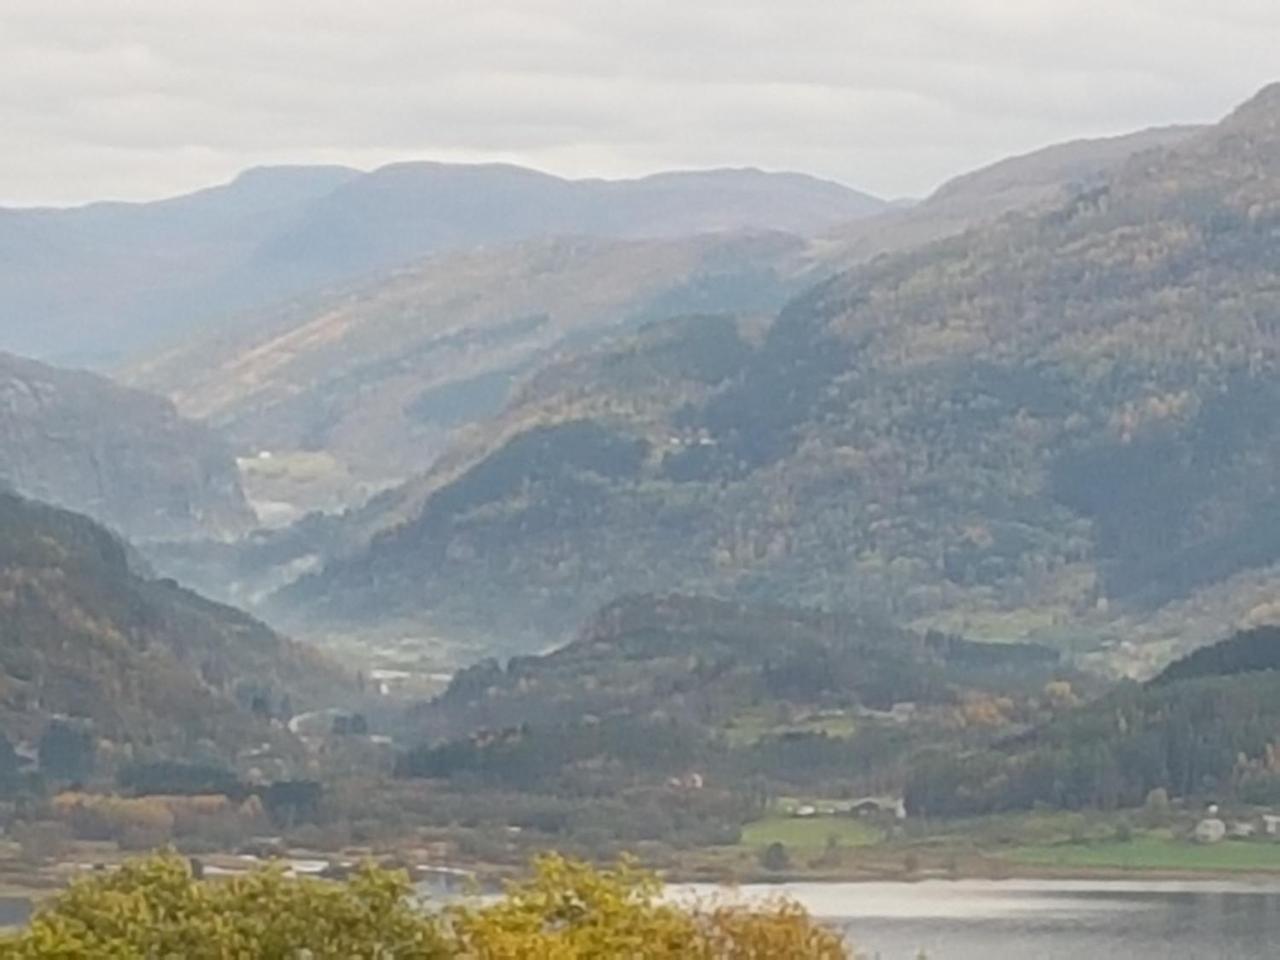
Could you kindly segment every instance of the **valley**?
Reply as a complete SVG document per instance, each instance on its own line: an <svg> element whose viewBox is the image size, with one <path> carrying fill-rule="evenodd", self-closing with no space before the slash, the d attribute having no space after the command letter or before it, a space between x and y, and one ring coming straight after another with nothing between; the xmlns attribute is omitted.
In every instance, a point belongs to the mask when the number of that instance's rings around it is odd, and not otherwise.
<svg viewBox="0 0 1280 960"><path fill-rule="evenodd" d="M1261 622L1275 575L1266 461L1273 437L1267 417L1274 359L1267 196L1272 188L1276 95L1270 87L1217 126L1178 134L1045 201L954 237L847 268L794 297L765 325L747 316L676 316L555 359L518 382L501 412L457 433L426 471L294 542L314 566L262 607L305 631L314 623L373 633L403 624L515 653L565 640L579 620L620 593L681 590L838 609L870 609L919 629L1065 644L1127 673L1147 673L1227 625Z"/></svg>
<svg viewBox="0 0 1280 960"><path fill-rule="evenodd" d="M650 2L80 3L0 3L0 288L0 960L1116 960L1259 960L1280 942L1280 89L1274 66L1280 7L1250 0L1195 4Z"/></svg>
<svg viewBox="0 0 1280 960"><path fill-rule="evenodd" d="M0 302L20 283L49 327L8 326L7 340L49 358L82 346L99 373L0 355L0 879L27 892L58 888L76 863L117 867L135 852L168 846L218 872L279 859L345 878L361 860L509 879L547 849L595 865L630 855L674 880L774 882L1280 875L1280 635L1276 401L1280 346L1275 258L1280 230L1280 87L1270 86L1218 122L1059 144L960 175L918 202L892 204L813 177L746 170L680 172L624 181L568 180L509 166L428 164L252 170L227 185L157 203L4 213L0 228L39 229L69 278L137 255L139 271L99 285L94 305L53 303L37 269L0 271ZM159 283L148 257L167 248L175 281Z"/></svg>

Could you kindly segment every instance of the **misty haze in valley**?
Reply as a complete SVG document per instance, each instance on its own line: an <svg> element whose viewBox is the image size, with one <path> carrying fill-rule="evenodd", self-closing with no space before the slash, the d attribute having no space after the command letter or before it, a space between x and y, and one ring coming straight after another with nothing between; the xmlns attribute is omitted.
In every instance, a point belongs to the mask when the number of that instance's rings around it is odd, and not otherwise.
<svg viewBox="0 0 1280 960"><path fill-rule="evenodd" d="M708 3L680 13L664 5L377 3L48 5L19 0L0 15L0 118L13 141L0 166L0 922L0 957L560 958L931 957L1257 958L1280 937L1280 198L1280 88L1273 65L1280 13L1242 1L1199 12L1141 0L1116 8L1038 0L1023 4Z"/></svg>

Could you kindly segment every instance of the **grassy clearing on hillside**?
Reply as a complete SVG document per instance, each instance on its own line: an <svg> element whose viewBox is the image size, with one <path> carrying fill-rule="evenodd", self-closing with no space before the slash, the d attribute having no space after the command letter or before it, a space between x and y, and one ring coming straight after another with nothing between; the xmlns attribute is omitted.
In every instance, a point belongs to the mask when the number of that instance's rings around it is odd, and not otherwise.
<svg viewBox="0 0 1280 960"><path fill-rule="evenodd" d="M857 719L850 714L827 714L805 717L789 722L766 710L757 710L742 713L734 717L725 731L730 744L736 746L749 746L769 736L780 736L787 733L824 733L831 737L851 738L856 731Z"/></svg>
<svg viewBox="0 0 1280 960"><path fill-rule="evenodd" d="M821 850L826 848L829 837L835 837L841 846L868 846L883 840L883 831L863 821L849 817L825 817L801 818L774 816L746 825L743 830L741 845L761 847L777 842L796 850Z"/></svg>

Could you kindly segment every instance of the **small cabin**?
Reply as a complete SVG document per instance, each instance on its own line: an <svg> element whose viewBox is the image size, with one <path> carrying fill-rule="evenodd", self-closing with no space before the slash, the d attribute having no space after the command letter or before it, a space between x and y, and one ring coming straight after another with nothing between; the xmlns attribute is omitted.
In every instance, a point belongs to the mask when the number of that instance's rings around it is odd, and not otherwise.
<svg viewBox="0 0 1280 960"><path fill-rule="evenodd" d="M867 797L855 801L849 806L848 811L851 815L858 817L891 817L898 820L906 819L906 810L904 800L899 797Z"/></svg>

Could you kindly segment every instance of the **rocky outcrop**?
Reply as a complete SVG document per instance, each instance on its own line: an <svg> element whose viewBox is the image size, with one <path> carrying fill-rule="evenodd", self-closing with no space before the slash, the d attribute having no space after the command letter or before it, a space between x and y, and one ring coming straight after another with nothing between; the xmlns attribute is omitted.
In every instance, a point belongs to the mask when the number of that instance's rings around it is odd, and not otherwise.
<svg viewBox="0 0 1280 960"><path fill-rule="evenodd" d="M138 540L237 535L252 527L254 518L241 490L234 458L218 436L207 428L182 418L168 400L120 386L93 374L59 369L0 353L0 483L20 493L80 511Z"/></svg>

